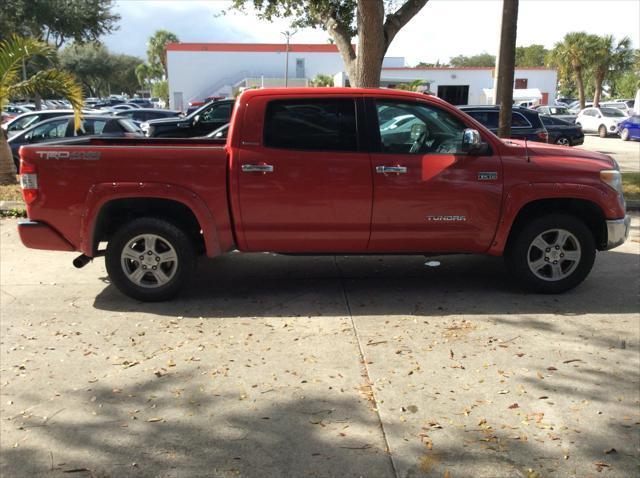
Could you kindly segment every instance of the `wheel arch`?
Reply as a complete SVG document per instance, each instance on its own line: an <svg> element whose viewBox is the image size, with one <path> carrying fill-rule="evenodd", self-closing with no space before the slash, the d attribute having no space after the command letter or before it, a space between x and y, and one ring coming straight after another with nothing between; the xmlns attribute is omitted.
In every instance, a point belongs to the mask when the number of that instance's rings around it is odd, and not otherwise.
<svg viewBox="0 0 640 478"><path fill-rule="evenodd" d="M198 250L206 253L211 258L221 253L215 221L205 203L195 194L175 186L144 183L127 184L114 183L92 187L83 216L81 249L86 255L94 256L100 242L107 241L119 226L134 218L146 216L164 219L185 230L195 243Z"/></svg>
<svg viewBox="0 0 640 478"><path fill-rule="evenodd" d="M606 219L604 213L598 204L586 199L568 198L545 198L533 200L523 205L517 213L511 225L505 244L505 250L509 248L512 240L520 230L534 218L554 213L563 213L575 216L582 220L592 233L598 250L602 250L606 247L607 239L607 234Z"/></svg>

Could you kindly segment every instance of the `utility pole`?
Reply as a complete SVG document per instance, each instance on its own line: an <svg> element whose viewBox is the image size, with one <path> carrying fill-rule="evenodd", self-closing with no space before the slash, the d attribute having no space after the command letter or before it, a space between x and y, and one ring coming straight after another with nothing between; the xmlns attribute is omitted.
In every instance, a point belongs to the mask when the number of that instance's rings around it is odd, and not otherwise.
<svg viewBox="0 0 640 478"><path fill-rule="evenodd" d="M288 31L284 32L280 32L285 36L286 40L285 67L285 87L288 87L288 75L289 55L289 50L290 38L297 33L295 32L297 31L289 32L291 31Z"/></svg>
<svg viewBox="0 0 640 478"><path fill-rule="evenodd" d="M498 136L504 138L510 137L511 131L514 78L516 41L517 33L517 23L519 0L503 0L503 6L501 28L501 35L499 53L496 72L497 82L494 94L496 104L500 104Z"/></svg>

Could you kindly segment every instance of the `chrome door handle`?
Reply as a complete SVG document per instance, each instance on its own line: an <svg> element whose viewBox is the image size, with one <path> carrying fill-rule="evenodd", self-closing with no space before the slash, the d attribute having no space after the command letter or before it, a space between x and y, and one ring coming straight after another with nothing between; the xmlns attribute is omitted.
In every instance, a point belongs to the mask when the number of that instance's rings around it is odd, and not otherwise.
<svg viewBox="0 0 640 478"><path fill-rule="evenodd" d="M241 167L242 172L253 172L270 173L274 171L273 165L263 164L243 164Z"/></svg>
<svg viewBox="0 0 640 478"><path fill-rule="evenodd" d="M407 173L407 167L401 166L377 166L376 168L376 172L382 174L403 174Z"/></svg>

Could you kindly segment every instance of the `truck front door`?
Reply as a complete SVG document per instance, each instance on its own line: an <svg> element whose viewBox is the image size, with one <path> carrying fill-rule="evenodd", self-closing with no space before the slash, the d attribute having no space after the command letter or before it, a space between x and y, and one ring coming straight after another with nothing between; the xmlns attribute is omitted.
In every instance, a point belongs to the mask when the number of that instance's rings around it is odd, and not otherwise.
<svg viewBox="0 0 640 478"><path fill-rule="evenodd" d="M374 178L374 199L372 219L372 231L368 249L372 252L483 252L489 248L499 220L502 194L502 171L500 158L490 152L481 156L471 156L462 152L462 134L467 127L458 116L438 106L423 102L366 98L370 135L374 137L372 157L372 174Z"/></svg>
<svg viewBox="0 0 640 478"><path fill-rule="evenodd" d="M239 115L243 115L241 139L232 172L237 178L241 222L236 224L247 250L283 252L366 252L370 232L372 197L372 180L369 155L358 136L357 111L362 111L363 102L348 96L326 97L320 98L255 97Z"/></svg>

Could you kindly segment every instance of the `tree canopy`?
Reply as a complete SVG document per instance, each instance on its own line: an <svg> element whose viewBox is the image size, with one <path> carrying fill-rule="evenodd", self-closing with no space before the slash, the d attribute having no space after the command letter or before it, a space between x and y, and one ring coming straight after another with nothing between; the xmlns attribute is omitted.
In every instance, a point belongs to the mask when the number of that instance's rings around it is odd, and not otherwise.
<svg viewBox="0 0 640 478"><path fill-rule="evenodd" d="M74 44L67 47L59 53L60 64L64 69L73 73L79 79L89 96L105 96L111 93L123 93L134 94L138 88L138 81L135 70L141 59L133 56L118 54L112 54L105 46L94 43Z"/></svg>
<svg viewBox="0 0 640 478"><path fill-rule="evenodd" d="M52 44L58 49L67 41L72 40L80 43L92 41L97 41L100 36L110 33L118 28L117 23L121 16L112 12L113 2L109 0L3 0L3 5L0 11L0 39L4 39L13 34L29 37Z"/></svg>
<svg viewBox="0 0 640 478"><path fill-rule="evenodd" d="M496 62L496 58L495 56L485 52L471 56L459 55L450 59L450 65L456 67L494 67Z"/></svg>
<svg viewBox="0 0 640 478"><path fill-rule="evenodd" d="M537 44L531 44L533 45L516 47L516 67L541 67L545 66L546 58L549 52L543 45Z"/></svg>
<svg viewBox="0 0 640 478"><path fill-rule="evenodd" d="M289 18L293 28L311 27L324 29L330 36L341 54L351 86L374 87L379 86L382 61L389 46L397 34L426 4L429 0L232 0L232 9L244 11L247 5L252 6L260 18L270 21L276 18ZM357 49L354 48L353 41L357 35L358 41Z"/></svg>

